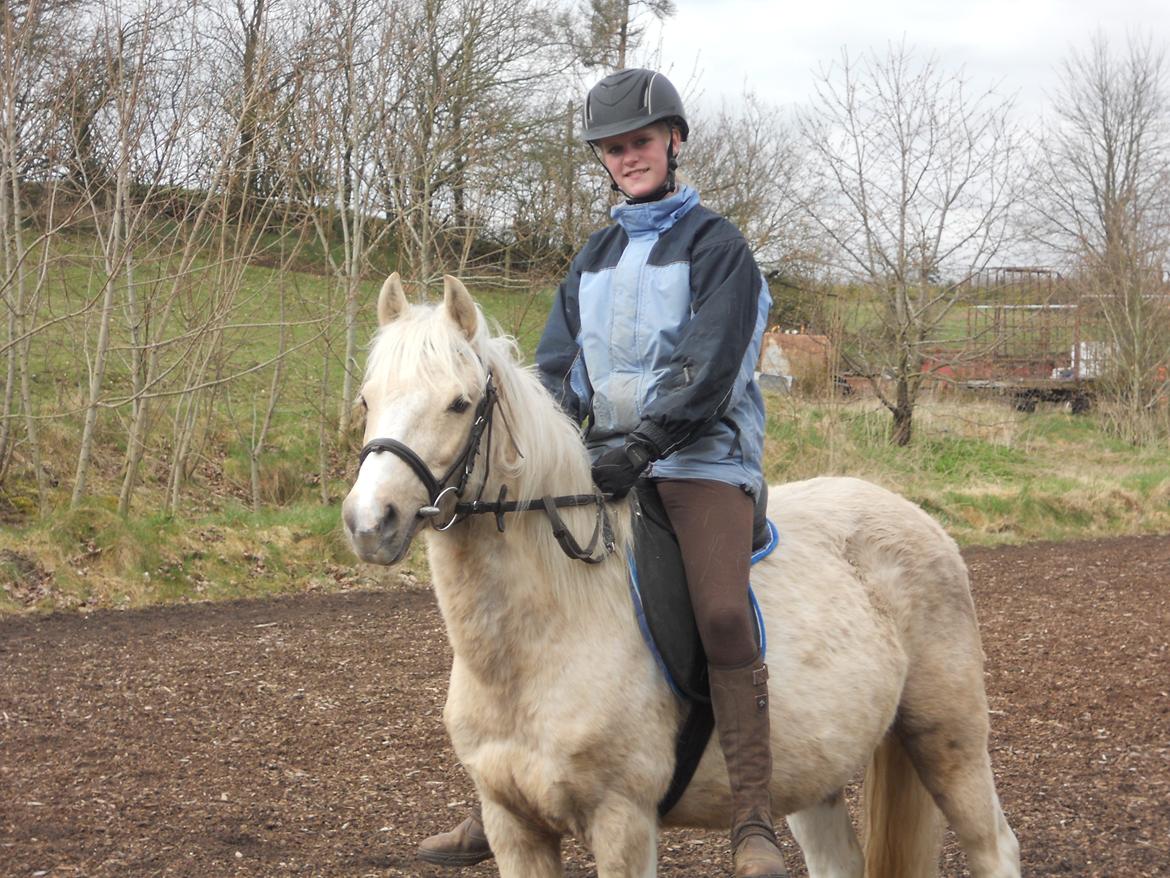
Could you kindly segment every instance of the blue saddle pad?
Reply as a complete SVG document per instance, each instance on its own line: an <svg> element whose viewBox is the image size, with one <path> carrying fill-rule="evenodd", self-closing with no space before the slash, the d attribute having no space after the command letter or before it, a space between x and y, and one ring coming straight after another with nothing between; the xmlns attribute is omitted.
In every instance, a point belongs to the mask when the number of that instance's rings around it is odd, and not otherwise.
<svg viewBox="0 0 1170 878"><path fill-rule="evenodd" d="M629 558L631 595L641 631L662 672L676 694L688 701L706 703L711 699L706 657L695 620L677 539L655 487L649 481L637 484L633 527L634 546ZM774 524L762 515L766 496L761 494L753 543L752 564L770 555L777 542L777 532ZM749 606L744 608L754 619L757 645L762 655L766 652L766 631L757 600L749 587Z"/></svg>

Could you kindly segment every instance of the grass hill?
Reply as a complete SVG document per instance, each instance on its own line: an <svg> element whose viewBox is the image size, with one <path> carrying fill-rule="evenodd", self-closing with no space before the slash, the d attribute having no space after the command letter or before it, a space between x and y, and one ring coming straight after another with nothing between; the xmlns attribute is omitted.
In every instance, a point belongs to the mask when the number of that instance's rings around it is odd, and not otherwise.
<svg viewBox="0 0 1170 878"><path fill-rule="evenodd" d="M337 338L316 328L342 305L330 277L255 265L247 267L216 367L220 374L245 373L206 396L197 415L199 442L176 505L169 503L166 418L177 418L177 407L159 406L161 424L145 461L142 485L127 518L116 514L120 469L125 451L125 407L101 411L91 491L78 508L68 509L92 328L62 321L38 338L35 389L52 488L41 513L28 472L15 465L0 486L0 611L133 606L381 584L428 576L419 548L395 571L355 565L339 529L339 506L355 464L358 436L331 446L323 472L319 452L322 380L334 388L338 380ZM1170 457L1164 448L1136 449L1110 438L1094 418L1049 406L1025 414L1002 402L952 394L925 400L916 417L916 440L907 448L892 447L886 439L890 419L876 400L863 393L840 399L828 393L813 397L768 396L766 474L774 482L828 474L857 475L898 491L936 516L962 544L980 544L1170 531ZM469 283L484 309L531 356L551 300L551 290L492 289ZM285 314L285 357L272 429L259 460L263 503L257 511L251 505L250 441L272 383L271 360L281 348L279 312ZM93 294L98 278L80 252L58 260L45 306L47 319ZM379 276L363 283L361 339L370 337ZM131 357L113 358L108 386L127 387ZM181 306L197 314L213 291L204 287L185 292ZM129 344L124 329L114 346Z"/></svg>

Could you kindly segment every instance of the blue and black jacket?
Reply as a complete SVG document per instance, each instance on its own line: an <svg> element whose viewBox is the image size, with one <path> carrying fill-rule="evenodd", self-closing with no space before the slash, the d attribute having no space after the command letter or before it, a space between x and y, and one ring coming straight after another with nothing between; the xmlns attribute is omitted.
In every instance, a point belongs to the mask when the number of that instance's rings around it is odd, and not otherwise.
<svg viewBox="0 0 1170 878"><path fill-rule="evenodd" d="M559 288L535 358L543 382L566 411L585 426L585 439L594 455L635 433L649 445L656 460L648 474L657 478L707 478L732 483L755 495L762 484L763 401L753 375L772 298L744 238L730 222L700 204L697 191L685 186L669 198L644 204L616 206L611 213L617 223L594 234L572 263L569 274Z"/></svg>

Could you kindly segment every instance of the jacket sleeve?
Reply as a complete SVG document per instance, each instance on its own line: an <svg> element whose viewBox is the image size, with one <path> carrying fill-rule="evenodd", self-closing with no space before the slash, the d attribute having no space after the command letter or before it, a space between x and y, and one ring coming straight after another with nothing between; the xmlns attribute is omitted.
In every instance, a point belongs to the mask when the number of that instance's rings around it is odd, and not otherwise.
<svg viewBox="0 0 1170 878"><path fill-rule="evenodd" d="M587 414L587 404L572 386L571 375L573 368L581 353L578 341L580 330L580 318L578 298L580 277L580 270L575 259L567 276L557 290L535 357L540 380L565 412L580 424Z"/></svg>
<svg viewBox="0 0 1170 878"><path fill-rule="evenodd" d="M691 256L692 317L683 330L654 400L646 408L634 438L647 440L655 457L664 457L688 445L702 435L708 427L722 417L730 403L734 385L757 325L762 276L746 242L733 228L714 241L700 243Z"/></svg>

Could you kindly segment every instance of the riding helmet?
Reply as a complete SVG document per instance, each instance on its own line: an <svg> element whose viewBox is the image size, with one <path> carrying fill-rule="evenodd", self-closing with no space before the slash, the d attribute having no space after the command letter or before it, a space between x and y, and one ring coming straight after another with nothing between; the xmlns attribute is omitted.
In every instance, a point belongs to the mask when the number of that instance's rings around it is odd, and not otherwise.
<svg viewBox="0 0 1170 878"><path fill-rule="evenodd" d="M673 84L662 74L648 69L630 68L610 74L596 84L589 92L583 108L583 138L588 142L626 133L658 121L667 121L680 130L681 140L686 141L689 131L681 98Z"/></svg>

